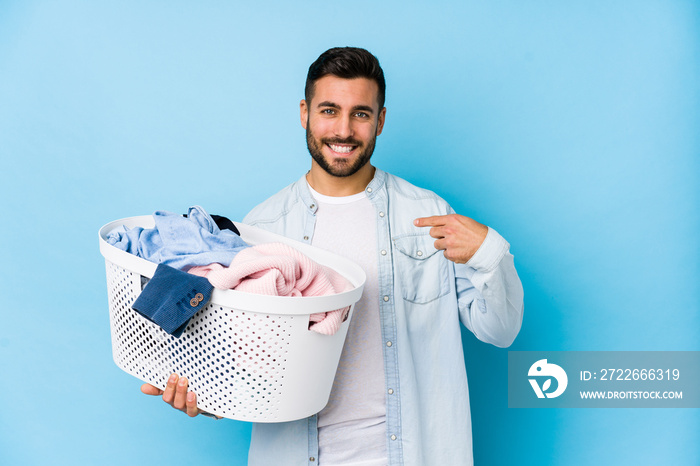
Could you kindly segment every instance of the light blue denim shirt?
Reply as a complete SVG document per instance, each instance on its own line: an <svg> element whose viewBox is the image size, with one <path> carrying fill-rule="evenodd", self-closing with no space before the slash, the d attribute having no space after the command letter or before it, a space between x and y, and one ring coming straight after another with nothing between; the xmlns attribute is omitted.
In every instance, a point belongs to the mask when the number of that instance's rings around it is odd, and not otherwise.
<svg viewBox="0 0 700 466"><path fill-rule="evenodd" d="M454 213L451 207L437 195L378 169L365 190L375 209L377 224L380 306L386 388L387 464L409 466L473 464L470 413L467 380L460 329L460 321L482 341L501 347L510 346L519 331L523 313L523 291L506 241L490 227L483 245L467 264L456 264L444 258L442 252L436 250L428 228L419 228L413 225L414 218ZM254 424L249 455L249 466L318 465L317 417L286 423ZM252 210L243 222L307 243L311 243L315 224L316 203L303 177Z"/></svg>

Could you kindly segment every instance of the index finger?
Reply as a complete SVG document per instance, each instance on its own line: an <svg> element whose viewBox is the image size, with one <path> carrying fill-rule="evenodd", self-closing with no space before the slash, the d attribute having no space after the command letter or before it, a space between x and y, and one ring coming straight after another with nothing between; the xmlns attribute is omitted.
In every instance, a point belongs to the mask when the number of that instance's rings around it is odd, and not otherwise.
<svg viewBox="0 0 700 466"><path fill-rule="evenodd" d="M434 216L418 218L414 220L414 225L418 227L425 227L442 226L446 224L446 215L441 215L437 216Z"/></svg>

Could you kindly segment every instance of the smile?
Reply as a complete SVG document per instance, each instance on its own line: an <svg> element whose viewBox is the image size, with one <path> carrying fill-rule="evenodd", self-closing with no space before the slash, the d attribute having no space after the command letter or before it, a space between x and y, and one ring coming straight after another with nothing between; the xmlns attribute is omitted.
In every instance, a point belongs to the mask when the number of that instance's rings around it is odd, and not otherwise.
<svg viewBox="0 0 700 466"><path fill-rule="evenodd" d="M357 146L351 145L343 145L331 144L327 144L328 147L333 151L340 154L347 154L353 151Z"/></svg>

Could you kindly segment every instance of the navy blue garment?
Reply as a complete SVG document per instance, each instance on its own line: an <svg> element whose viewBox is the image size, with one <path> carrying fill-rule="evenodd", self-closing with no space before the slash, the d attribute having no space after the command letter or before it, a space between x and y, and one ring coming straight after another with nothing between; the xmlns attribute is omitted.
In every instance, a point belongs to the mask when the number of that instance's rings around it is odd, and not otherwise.
<svg viewBox="0 0 700 466"><path fill-rule="evenodd" d="M240 236L240 232L231 220L226 217L217 215L211 214L212 219L214 220L218 227L222 230L229 230Z"/></svg>
<svg viewBox="0 0 700 466"><path fill-rule="evenodd" d="M193 275L159 263L154 275L148 282L139 296L133 304L132 308L148 319L161 327L166 332L176 337L180 337L192 317L207 305L210 299L213 287L206 278Z"/></svg>

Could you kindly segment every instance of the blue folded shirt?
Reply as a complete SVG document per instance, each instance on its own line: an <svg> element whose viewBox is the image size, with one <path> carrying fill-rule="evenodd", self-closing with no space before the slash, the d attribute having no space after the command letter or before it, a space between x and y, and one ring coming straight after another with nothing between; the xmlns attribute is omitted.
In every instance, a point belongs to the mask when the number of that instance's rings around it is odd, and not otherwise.
<svg viewBox="0 0 700 466"><path fill-rule="evenodd" d="M213 287L206 278L186 273L165 265L159 264L154 275L148 282L132 306L134 310L158 325L165 331L173 336L180 337L192 317L207 305L211 297Z"/></svg>
<svg viewBox="0 0 700 466"><path fill-rule="evenodd" d="M234 232L220 229L212 217L201 206L194 206L189 209L187 217L166 211L154 212L155 228L149 229L138 227L128 230L124 228L111 232L107 239L108 243L125 251L156 263L168 265L176 269L185 270L191 267L219 263L227 267L239 251L249 246Z"/></svg>

